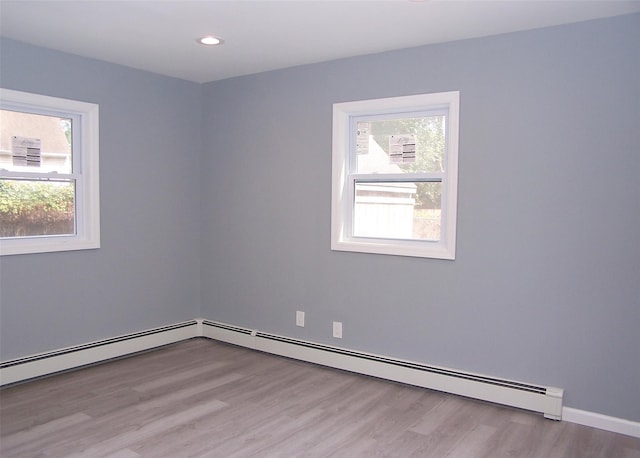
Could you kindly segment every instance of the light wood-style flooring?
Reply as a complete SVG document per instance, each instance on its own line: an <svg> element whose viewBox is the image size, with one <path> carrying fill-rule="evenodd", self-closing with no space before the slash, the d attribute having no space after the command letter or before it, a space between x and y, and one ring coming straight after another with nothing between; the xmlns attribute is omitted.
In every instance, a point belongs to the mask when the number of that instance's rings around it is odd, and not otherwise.
<svg viewBox="0 0 640 458"><path fill-rule="evenodd" d="M535 457L640 457L640 439L568 423L546 420L540 415L274 356L198 337L150 352L6 388L0 391L1 457L226 457Z"/></svg>

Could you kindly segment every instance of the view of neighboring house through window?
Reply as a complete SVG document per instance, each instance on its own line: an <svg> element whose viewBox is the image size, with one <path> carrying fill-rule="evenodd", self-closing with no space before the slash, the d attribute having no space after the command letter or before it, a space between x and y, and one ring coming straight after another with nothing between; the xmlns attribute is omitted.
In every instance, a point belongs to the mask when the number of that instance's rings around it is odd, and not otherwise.
<svg viewBox="0 0 640 458"><path fill-rule="evenodd" d="M340 250L450 259L455 258L455 236L457 179L458 92L341 103L334 106L332 249Z"/></svg>
<svg viewBox="0 0 640 458"><path fill-rule="evenodd" d="M0 110L0 168L23 175L12 178L3 178L0 182L2 201L0 216L2 224L0 235L4 237L12 237L69 234L75 234L75 183L73 179L53 179L52 175L71 176L72 153L71 149L72 119L6 110Z"/></svg>
<svg viewBox="0 0 640 458"><path fill-rule="evenodd" d="M0 117L0 254L12 254L92 248L98 247L99 240L97 185L97 105L11 91L2 90Z"/></svg>

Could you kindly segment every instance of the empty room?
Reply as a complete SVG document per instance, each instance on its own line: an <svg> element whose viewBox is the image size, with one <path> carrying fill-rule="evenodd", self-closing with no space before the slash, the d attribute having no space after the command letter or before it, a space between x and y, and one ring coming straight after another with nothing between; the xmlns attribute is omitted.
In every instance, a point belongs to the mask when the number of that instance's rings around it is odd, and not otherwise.
<svg viewBox="0 0 640 458"><path fill-rule="evenodd" d="M446 0L338 1L0 1L0 455L4 457L375 457L640 457L640 1L450 1Z"/></svg>

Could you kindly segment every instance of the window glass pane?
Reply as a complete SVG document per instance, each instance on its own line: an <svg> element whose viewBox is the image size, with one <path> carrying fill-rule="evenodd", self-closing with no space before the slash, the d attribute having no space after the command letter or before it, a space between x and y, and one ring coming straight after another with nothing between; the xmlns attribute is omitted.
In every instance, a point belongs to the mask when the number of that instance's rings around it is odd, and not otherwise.
<svg viewBox="0 0 640 458"><path fill-rule="evenodd" d="M0 237L23 237L49 235L75 235L75 182L71 180L57 181L39 181L0 179Z"/></svg>
<svg viewBox="0 0 640 458"><path fill-rule="evenodd" d="M370 120L363 117L356 121L356 152L357 162L356 173L404 173L427 172L445 172L445 115L438 115L381 120Z"/></svg>
<svg viewBox="0 0 640 458"><path fill-rule="evenodd" d="M353 236L360 237L426 240L431 241L439 241L441 237L441 200L442 182L364 182L360 181L355 183L355 200L353 230Z"/></svg>
<svg viewBox="0 0 640 458"><path fill-rule="evenodd" d="M0 168L16 172L28 172L45 173L54 172L68 174L72 172L72 120L68 118L5 110L0 110Z"/></svg>

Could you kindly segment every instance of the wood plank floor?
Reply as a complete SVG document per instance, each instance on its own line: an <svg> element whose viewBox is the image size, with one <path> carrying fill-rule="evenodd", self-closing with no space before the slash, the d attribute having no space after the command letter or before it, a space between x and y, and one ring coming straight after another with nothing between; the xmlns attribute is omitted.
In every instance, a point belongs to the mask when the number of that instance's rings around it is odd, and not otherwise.
<svg viewBox="0 0 640 458"><path fill-rule="evenodd" d="M3 458L18 457L325 457L617 457L640 458L640 439L568 423L546 420L540 415L291 360L210 340L199 338L178 343L150 352L6 388L0 391L0 454Z"/></svg>

